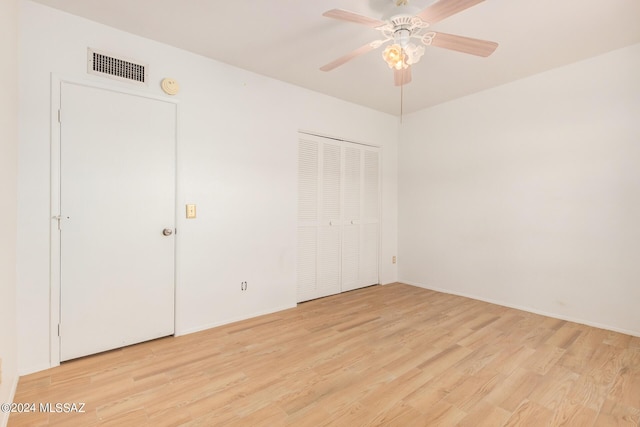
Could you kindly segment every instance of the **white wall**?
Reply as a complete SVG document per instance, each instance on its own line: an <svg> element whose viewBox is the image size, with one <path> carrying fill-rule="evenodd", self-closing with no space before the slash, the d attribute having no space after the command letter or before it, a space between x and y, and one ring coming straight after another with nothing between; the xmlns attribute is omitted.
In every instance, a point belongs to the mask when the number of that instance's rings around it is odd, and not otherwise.
<svg viewBox="0 0 640 427"><path fill-rule="evenodd" d="M17 354L16 307L16 253L18 148L18 0L9 0L0 2L0 26L2 33L0 40L0 80L3 84L3 93L0 99L0 222L3 228L0 243L0 403L11 402L17 381ZM0 412L0 425L5 425L8 419L8 414Z"/></svg>
<svg viewBox="0 0 640 427"><path fill-rule="evenodd" d="M399 155L399 279L406 282L603 327L640 335L640 285L640 110L640 45L635 45L418 112L404 118Z"/></svg>
<svg viewBox="0 0 640 427"><path fill-rule="evenodd" d="M386 283L396 281L396 270L390 259L397 251L397 118L245 71L23 0L21 4L21 128L19 176L18 315L20 372L25 373L49 367L49 317L50 73L104 82L104 79L86 75L86 48L91 47L149 63L150 85L142 91L161 96L159 83L164 76L176 78L182 89L179 95L178 204L180 214L185 203L197 203L198 220L179 218L177 240L177 333L186 333L295 305L297 177L297 133L299 129L313 131L382 146L383 158L383 196L381 264L381 282ZM248 281L249 292L240 293L241 281ZM127 84L113 81L112 85L130 88Z"/></svg>

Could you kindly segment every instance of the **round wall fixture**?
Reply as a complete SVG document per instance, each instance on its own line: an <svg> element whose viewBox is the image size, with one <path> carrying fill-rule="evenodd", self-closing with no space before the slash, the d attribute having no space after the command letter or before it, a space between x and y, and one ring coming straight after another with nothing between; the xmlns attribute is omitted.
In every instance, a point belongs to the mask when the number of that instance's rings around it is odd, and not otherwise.
<svg viewBox="0 0 640 427"><path fill-rule="evenodd" d="M179 85L176 80L175 80L171 78L166 78L162 80L161 85L162 89L166 94L171 95L176 95L179 91Z"/></svg>

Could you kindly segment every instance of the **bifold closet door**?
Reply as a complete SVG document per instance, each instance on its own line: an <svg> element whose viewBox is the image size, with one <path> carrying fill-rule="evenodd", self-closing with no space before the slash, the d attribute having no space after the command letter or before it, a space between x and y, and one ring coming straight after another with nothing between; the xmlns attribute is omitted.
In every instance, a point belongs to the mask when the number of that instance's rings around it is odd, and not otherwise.
<svg viewBox="0 0 640 427"><path fill-rule="evenodd" d="M379 156L378 149L370 147L347 144L344 149L344 190L343 194L344 220L342 246L343 250L342 267L343 265L342 291L352 290L378 283L379 235Z"/></svg>
<svg viewBox="0 0 640 427"><path fill-rule="evenodd" d="M318 251L319 196L320 196L319 182L320 144L316 141L301 137L299 141L298 162L298 225L297 270L297 301L303 301L316 298Z"/></svg>
<svg viewBox="0 0 640 427"><path fill-rule="evenodd" d="M321 162L322 166L321 187L321 209L320 222L318 228L318 256L317 289L316 297L321 297L339 293L341 289L341 195L342 178L341 173L341 145L327 142L322 145Z"/></svg>
<svg viewBox="0 0 640 427"><path fill-rule="evenodd" d="M380 189L380 176L379 153L377 149L364 148L363 153L362 184L362 217L360 229L360 249L359 253L360 259L360 281L361 287L379 283L378 269L379 265L379 241Z"/></svg>
<svg viewBox="0 0 640 427"><path fill-rule="evenodd" d="M342 243L342 273L343 271L341 291L346 291L356 289L362 286L360 278L361 215L362 165L362 149L354 145L346 145L343 150L344 168L344 182L343 199L344 221Z"/></svg>
<svg viewBox="0 0 640 427"><path fill-rule="evenodd" d="M379 192L378 152L377 148L301 134L299 142L299 161L298 188L299 194L298 219L298 301L305 301L378 283L378 233Z"/></svg>
<svg viewBox="0 0 640 427"><path fill-rule="evenodd" d="M340 144L320 142L313 138L301 138L299 142L298 211L298 302L339 293L341 289L341 149Z"/></svg>

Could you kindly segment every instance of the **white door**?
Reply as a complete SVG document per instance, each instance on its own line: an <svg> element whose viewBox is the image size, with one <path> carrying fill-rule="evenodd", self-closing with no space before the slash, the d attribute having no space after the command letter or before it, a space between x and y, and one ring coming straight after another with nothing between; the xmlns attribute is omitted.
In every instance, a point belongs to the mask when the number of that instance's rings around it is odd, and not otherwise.
<svg viewBox="0 0 640 427"><path fill-rule="evenodd" d="M61 155L60 198L61 220L61 246L60 357L62 361L173 334L174 330L174 270L176 105L169 102L71 83L61 83Z"/></svg>
<svg viewBox="0 0 640 427"><path fill-rule="evenodd" d="M379 199L379 153L377 148L302 134L299 141L298 188L298 302L309 300L378 283Z"/></svg>
<svg viewBox="0 0 640 427"><path fill-rule="evenodd" d="M360 232L360 287L368 286L379 283L378 269L379 249L380 184L379 185L380 176L379 153L377 149L366 147L363 151L362 186L362 208Z"/></svg>
<svg viewBox="0 0 640 427"><path fill-rule="evenodd" d="M318 243L319 191L319 167L320 145L316 141L305 138L301 138L299 142L298 163L298 220L297 265L297 285L298 301L302 301L317 298L317 281Z"/></svg>
<svg viewBox="0 0 640 427"><path fill-rule="evenodd" d="M341 146L336 143L319 141L318 138L302 135L299 144L298 159L299 163L298 176L298 298L299 302L339 293L341 288Z"/></svg>
<svg viewBox="0 0 640 427"><path fill-rule="evenodd" d="M344 219L342 245L342 285L341 289L343 292L361 287L360 272L360 253L361 187L361 157L362 152L361 148L352 144L348 144L343 148L344 162L343 217Z"/></svg>
<svg viewBox="0 0 640 427"><path fill-rule="evenodd" d="M318 229L318 245L317 298L335 294L341 292L341 185L342 181L341 170L341 146L327 141L321 147L322 156L321 161L321 188L320 219Z"/></svg>
<svg viewBox="0 0 640 427"><path fill-rule="evenodd" d="M379 225L379 153L377 148L345 143L344 148L344 174L343 209L344 213L342 247L342 292L373 285L378 283Z"/></svg>

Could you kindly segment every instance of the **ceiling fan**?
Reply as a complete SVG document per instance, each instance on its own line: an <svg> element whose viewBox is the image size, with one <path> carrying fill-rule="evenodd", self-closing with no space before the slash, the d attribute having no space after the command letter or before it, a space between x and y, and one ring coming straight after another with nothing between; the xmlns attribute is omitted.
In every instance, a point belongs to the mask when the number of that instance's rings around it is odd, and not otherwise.
<svg viewBox="0 0 640 427"><path fill-rule="evenodd" d="M441 0L437 1L421 11L408 5L408 0L391 0L398 7L386 20L379 20L341 9L333 9L325 12L323 16L344 21L352 22L373 28L381 33L382 38L369 43L321 67L321 71L330 71L358 56L370 52L388 42L392 41L383 52L383 58L394 71L394 82L398 87L411 82L411 65L416 64L424 53L425 46L433 46L483 57L491 55L499 45L493 42L433 31L429 29L431 25L480 3L485 0ZM419 40L418 44L413 43L413 40Z"/></svg>

